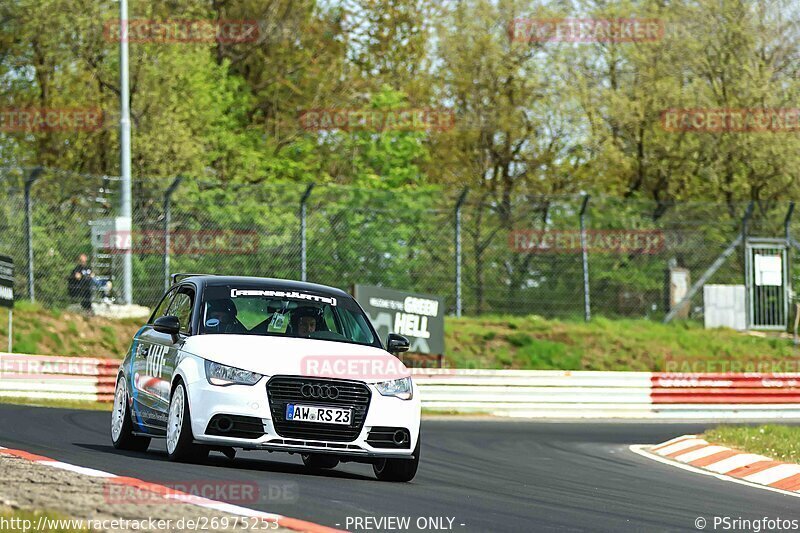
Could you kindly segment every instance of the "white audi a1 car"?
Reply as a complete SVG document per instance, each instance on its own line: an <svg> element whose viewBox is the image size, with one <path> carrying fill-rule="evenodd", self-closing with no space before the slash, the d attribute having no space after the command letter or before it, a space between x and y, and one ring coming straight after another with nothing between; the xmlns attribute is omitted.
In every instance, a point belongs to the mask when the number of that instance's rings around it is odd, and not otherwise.
<svg viewBox="0 0 800 533"><path fill-rule="evenodd" d="M146 450L152 438L165 438L170 461L201 461L214 449L233 459L237 449L298 453L309 469L333 468L340 462L353 461L371 463L378 480L409 481L416 475L420 454L420 399L418 390L405 366L394 354L408 349L408 339L390 333L385 349L360 305L344 291L316 284L265 278L178 274L147 323L136 334L117 376L111 427L112 444L119 449Z"/></svg>

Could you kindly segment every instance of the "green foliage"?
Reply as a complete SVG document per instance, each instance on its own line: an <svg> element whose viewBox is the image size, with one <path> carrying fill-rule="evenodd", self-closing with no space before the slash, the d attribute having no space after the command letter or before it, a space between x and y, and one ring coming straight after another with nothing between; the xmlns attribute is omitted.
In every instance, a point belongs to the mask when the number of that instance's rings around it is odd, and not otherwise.
<svg viewBox="0 0 800 533"><path fill-rule="evenodd" d="M766 456L778 461L800 463L800 428L793 426L787 426L770 424L757 426L732 426L728 425L718 426L705 432L702 437L711 443L723 445L747 452Z"/></svg>
<svg viewBox="0 0 800 533"><path fill-rule="evenodd" d="M779 370L782 362L794 359L794 348L790 340L779 338L761 338L723 329L706 330L694 322L677 322L667 325L645 320L612 320L599 316L589 323L576 321L550 320L534 315L524 316L495 316L448 318L445 323L446 333L446 360L453 368L490 368L657 371L729 371L737 368L754 370L758 365L772 365Z"/></svg>
<svg viewBox="0 0 800 533"><path fill-rule="evenodd" d="M506 341L513 346L517 347L521 347L529 345L533 343L533 338L526 333L519 332L512 334L506 336ZM514 327L509 329L515 329Z"/></svg>
<svg viewBox="0 0 800 533"><path fill-rule="evenodd" d="M35 329L32 331L24 334L16 330L12 333L14 338L13 345L14 353L35 354L39 353L39 343L41 342L43 334L40 329Z"/></svg>
<svg viewBox="0 0 800 533"><path fill-rule="evenodd" d="M476 0L438 3L421 0L287 0L132 2L131 18L156 20L258 20L258 38L250 42L131 42L130 57L135 230L161 228L163 193L177 174L187 178L174 197L174 230L248 229L259 233L258 260L234 254L222 260L186 255L173 258L173 269L298 277L297 203L307 183L316 183L308 231L310 252L331 260L314 264L309 278L346 287L358 281L437 292L452 285L451 199L467 186L471 192L464 210L464 274L471 287L462 297L469 312L534 311L549 315L581 315L580 261L576 255L519 254L509 250L506 237L513 229L576 229L576 194L593 194L588 224L594 229L671 230L670 256L594 255L591 264L590 290L608 316L660 317L664 314L663 271L668 258L693 271L705 268L735 235L745 202L756 201L755 230L777 204L800 194L800 139L795 132L673 132L664 127L661 114L668 109L791 108L800 93L795 5L789 0L709 0L665 2L650 0L551 2ZM119 175L119 45L104 29L117 16L115 3L68 0L23 0L0 4L0 109L98 107L104 112L104 127L92 132L2 132L0 154L5 166L41 166L70 172L49 172L34 185L34 248L40 299L67 304L66 276L78 253L89 251L89 221L118 214L116 184L92 176ZM509 39L509 26L516 18L639 18L663 21L664 35L651 42L593 43L525 42ZM443 131L306 131L297 117L306 109L385 110L452 109L456 127ZM20 193L25 174L10 172L9 199L0 203L1 246L21 256L25 238ZM155 254L135 257L135 298L150 305L161 293L161 257ZM714 282L741 281L741 259L733 259ZM717 207L683 212L674 202L713 200ZM346 184L354 188L334 193L330 184ZM601 195L616 200L596 205Z"/></svg>

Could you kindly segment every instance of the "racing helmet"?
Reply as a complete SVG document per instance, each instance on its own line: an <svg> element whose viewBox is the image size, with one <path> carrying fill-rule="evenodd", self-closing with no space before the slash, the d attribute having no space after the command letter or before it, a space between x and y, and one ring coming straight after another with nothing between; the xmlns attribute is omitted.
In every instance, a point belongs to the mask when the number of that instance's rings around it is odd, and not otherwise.
<svg viewBox="0 0 800 533"><path fill-rule="evenodd" d="M233 302L230 298L224 298L220 299L210 300L207 303L207 313L224 313L234 317L237 315L237 310Z"/></svg>

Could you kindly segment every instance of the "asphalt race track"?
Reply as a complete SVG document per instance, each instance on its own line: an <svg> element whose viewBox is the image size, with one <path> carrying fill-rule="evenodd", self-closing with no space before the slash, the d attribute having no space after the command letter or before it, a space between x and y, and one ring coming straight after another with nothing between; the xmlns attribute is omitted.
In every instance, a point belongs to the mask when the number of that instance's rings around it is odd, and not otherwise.
<svg viewBox="0 0 800 533"><path fill-rule="evenodd" d="M707 424L675 424L591 422L566 423L490 420L424 420L422 462L415 481L403 485L375 481L370 465L348 464L321 475L307 474L298 456L261 452L240 452L233 462L214 452L205 466L167 463L162 441L154 441L147 453L119 452L112 448L108 434L109 413L0 404L0 446L21 449L67 462L159 483L258 483L260 501L233 503L345 529L348 523L353 531L376 531L353 526L353 518L410 517L413 530L419 517L453 517L453 531L693 531L696 517L708 519L706 530L713 531L712 517L800 519L800 499L744 486L685 471L637 455L627 450L630 444L657 443L682 434L700 432Z"/></svg>

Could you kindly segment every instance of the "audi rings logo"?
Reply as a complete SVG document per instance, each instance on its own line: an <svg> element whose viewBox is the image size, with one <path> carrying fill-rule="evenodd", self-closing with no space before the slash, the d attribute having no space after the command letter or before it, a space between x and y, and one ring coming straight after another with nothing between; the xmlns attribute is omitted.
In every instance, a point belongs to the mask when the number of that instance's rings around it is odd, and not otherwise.
<svg viewBox="0 0 800 533"><path fill-rule="evenodd" d="M304 397L322 399L334 399L338 398L339 394L338 388L326 385L320 385L304 384L301 389L301 393Z"/></svg>

